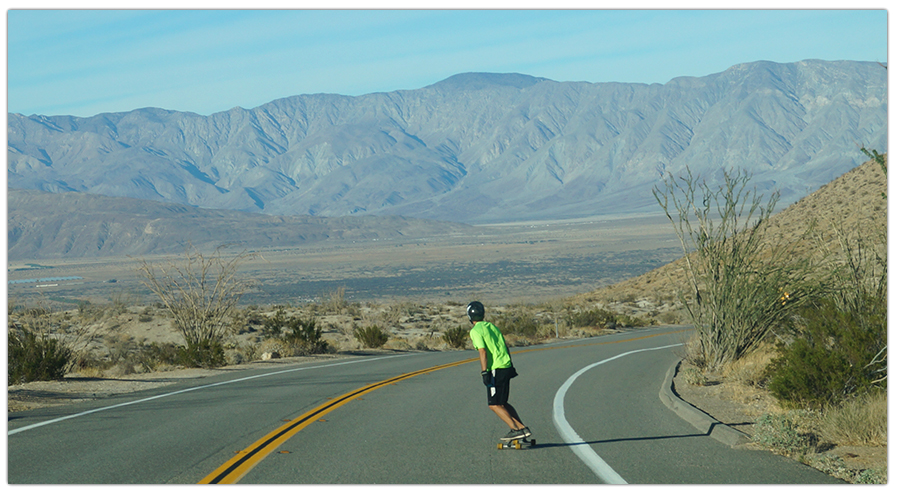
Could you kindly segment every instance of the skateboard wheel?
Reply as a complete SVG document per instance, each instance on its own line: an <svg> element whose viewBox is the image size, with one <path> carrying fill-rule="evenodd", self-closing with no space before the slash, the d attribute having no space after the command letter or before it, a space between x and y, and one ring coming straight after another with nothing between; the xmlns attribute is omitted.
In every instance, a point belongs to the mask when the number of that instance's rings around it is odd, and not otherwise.
<svg viewBox="0 0 900 500"><path fill-rule="evenodd" d="M503 449L503 445L502 443L498 443L497 448L498 450L502 450Z"/></svg>
<svg viewBox="0 0 900 500"><path fill-rule="evenodd" d="M515 448L518 449L516 450L521 449L521 443L518 441L515 442Z"/></svg>

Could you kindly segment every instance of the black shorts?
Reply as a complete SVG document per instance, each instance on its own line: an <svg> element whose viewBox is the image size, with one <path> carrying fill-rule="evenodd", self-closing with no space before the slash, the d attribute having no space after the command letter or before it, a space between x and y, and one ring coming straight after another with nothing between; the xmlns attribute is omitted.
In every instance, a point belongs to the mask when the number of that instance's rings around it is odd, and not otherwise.
<svg viewBox="0 0 900 500"><path fill-rule="evenodd" d="M507 404L509 396L510 380L517 375L514 367L504 368L496 369L492 371L493 377L493 386L487 388L488 402L488 406L501 405Z"/></svg>

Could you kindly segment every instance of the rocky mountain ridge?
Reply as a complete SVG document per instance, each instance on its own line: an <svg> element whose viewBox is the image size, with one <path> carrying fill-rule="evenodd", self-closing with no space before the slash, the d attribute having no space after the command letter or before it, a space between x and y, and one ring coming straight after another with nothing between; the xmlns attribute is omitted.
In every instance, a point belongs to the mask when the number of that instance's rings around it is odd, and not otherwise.
<svg viewBox="0 0 900 500"><path fill-rule="evenodd" d="M323 94L286 97L250 110L237 108L207 116L150 108L84 118L8 115L8 187L57 193L73 192L171 202L190 206L280 215L398 215L472 223L573 217L658 210L650 190L663 172L677 172L688 166L698 175L713 176L724 167L748 168L761 188L779 189L785 202L795 201L861 163L860 146L885 150L887 139L887 71L878 63L809 61L785 64L764 61L738 65L710 76L676 78L666 84L560 82L518 74L462 74L417 90L350 96Z"/></svg>

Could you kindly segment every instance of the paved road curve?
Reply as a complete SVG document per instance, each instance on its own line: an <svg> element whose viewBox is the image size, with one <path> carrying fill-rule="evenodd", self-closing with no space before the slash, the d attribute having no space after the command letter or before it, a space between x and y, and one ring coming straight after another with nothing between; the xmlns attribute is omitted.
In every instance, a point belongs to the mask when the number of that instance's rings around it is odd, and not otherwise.
<svg viewBox="0 0 900 500"><path fill-rule="evenodd" d="M8 482L12 484L147 484L221 482L292 484L436 484L532 483L587 484L607 482L687 484L768 483L830 483L838 481L795 462L764 452L732 449L701 433L664 406L657 395L667 369L675 362L683 334L672 328L655 328L609 336L513 350L513 358L521 375L513 381L511 399L540 444L531 450L496 450L497 439L506 429L487 408L473 351L395 354L230 373L162 389L66 407L9 414Z"/></svg>

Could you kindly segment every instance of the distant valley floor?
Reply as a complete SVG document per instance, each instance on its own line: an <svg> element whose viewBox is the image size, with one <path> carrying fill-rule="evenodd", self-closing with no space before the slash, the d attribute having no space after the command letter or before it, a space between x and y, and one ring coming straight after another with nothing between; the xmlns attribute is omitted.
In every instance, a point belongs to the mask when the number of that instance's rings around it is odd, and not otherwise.
<svg viewBox="0 0 900 500"><path fill-rule="evenodd" d="M256 253L241 265L239 274L255 283L243 302L249 304L301 303L314 300L343 288L348 300L357 302L395 300L434 301L465 301L476 298L497 303L538 302L590 291L646 272L680 257L680 249L668 221L663 216L635 216L562 221L478 226L479 232L473 235L313 244L297 248L229 249ZM138 258L98 260L63 260L48 262L8 262L8 292L10 302L41 300L57 303L98 302L117 300L145 303L154 302L137 277ZM183 255L152 257L153 261L179 261ZM79 278L53 281L56 277Z"/></svg>

